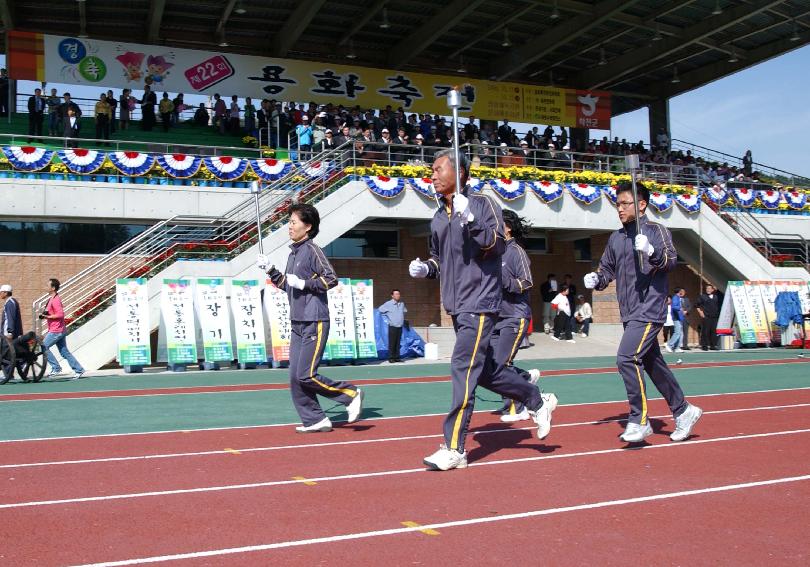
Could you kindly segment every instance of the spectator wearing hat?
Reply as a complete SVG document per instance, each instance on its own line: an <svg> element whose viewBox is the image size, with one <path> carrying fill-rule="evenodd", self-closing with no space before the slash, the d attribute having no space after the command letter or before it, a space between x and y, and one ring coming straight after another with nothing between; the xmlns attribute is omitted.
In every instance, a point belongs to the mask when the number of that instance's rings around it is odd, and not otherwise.
<svg viewBox="0 0 810 567"><path fill-rule="evenodd" d="M298 140L299 159L303 161L306 160L311 153L313 141L313 130L309 123L309 117L304 113L301 118L302 122L296 128L297 142Z"/></svg>
<svg viewBox="0 0 810 567"><path fill-rule="evenodd" d="M325 137L326 129L324 122L326 116L326 112L320 112L315 117L312 125L313 147L317 149L321 147Z"/></svg>
<svg viewBox="0 0 810 567"><path fill-rule="evenodd" d="M13 293L12 285L4 284L0 287L0 300L5 301L0 319L0 333L9 340L13 340L20 336L23 332L21 314L18 301L12 297Z"/></svg>
<svg viewBox="0 0 810 567"><path fill-rule="evenodd" d="M338 144L336 138L331 130L325 128L324 137L320 144L316 146L316 150L322 152L329 151L337 148L341 144Z"/></svg>

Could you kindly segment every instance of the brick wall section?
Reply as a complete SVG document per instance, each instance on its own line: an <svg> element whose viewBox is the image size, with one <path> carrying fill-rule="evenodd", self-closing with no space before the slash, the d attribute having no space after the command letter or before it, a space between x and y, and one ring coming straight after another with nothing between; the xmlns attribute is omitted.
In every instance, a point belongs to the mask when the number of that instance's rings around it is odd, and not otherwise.
<svg viewBox="0 0 810 567"><path fill-rule="evenodd" d="M20 303L23 320L23 327L27 330L31 329L31 305L34 300L48 291L48 279L54 277L63 282L72 276L84 269L97 260L98 256L35 255L34 255L0 255L0 283L10 283L14 290L13 295Z"/></svg>

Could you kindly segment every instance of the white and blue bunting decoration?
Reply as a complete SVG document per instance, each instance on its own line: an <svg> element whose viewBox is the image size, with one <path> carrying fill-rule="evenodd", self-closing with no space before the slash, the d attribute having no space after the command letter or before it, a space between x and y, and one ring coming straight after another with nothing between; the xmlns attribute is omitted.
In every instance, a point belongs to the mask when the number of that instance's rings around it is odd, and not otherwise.
<svg viewBox="0 0 810 567"><path fill-rule="evenodd" d="M60 159L69 171L79 174L88 174L93 173L99 169L103 164L107 155L99 150L76 148L74 149L70 148L63 150L59 150L58 153Z"/></svg>
<svg viewBox="0 0 810 567"><path fill-rule="evenodd" d="M204 162L209 171L218 179L222 181L230 181L240 178L245 172L249 164L247 158L242 158L227 156L213 156L204 158Z"/></svg>
<svg viewBox="0 0 810 567"><path fill-rule="evenodd" d="M713 203L720 205L724 204L728 199L729 195L724 184L715 184L714 186L708 187L704 189L704 195Z"/></svg>
<svg viewBox="0 0 810 567"><path fill-rule="evenodd" d="M650 194L650 200L649 205L655 210L659 212L664 212L668 210L672 207L673 203L673 199L671 194L665 193L654 192Z"/></svg>
<svg viewBox="0 0 810 567"><path fill-rule="evenodd" d="M127 151L116 151L108 154L111 163L121 174L128 176L140 176L146 174L153 166L155 162L155 157L151 154L141 152Z"/></svg>
<svg viewBox="0 0 810 567"><path fill-rule="evenodd" d="M261 180L266 181L274 181L286 175L292 169L292 163L288 161L272 159L273 158L263 158L261 159L251 159L250 164L252 169Z"/></svg>
<svg viewBox="0 0 810 567"><path fill-rule="evenodd" d="M734 188L730 190L734 199L739 205L745 208L750 208L754 203L756 196L756 192L752 189L747 188L743 187L744 188Z"/></svg>
<svg viewBox="0 0 810 567"><path fill-rule="evenodd" d="M767 209L777 209L780 203L781 199L781 194L779 190L774 189L770 188L772 189L760 190L758 192L758 196L763 205Z"/></svg>
<svg viewBox="0 0 810 567"><path fill-rule="evenodd" d="M43 148L28 146L4 146L2 150L9 162L11 166L18 170L31 172L40 170L49 165L52 160L54 155L54 151Z"/></svg>
<svg viewBox="0 0 810 567"><path fill-rule="evenodd" d="M504 199L510 201L519 198L525 194L525 181L506 179L496 179L494 180L490 180L489 185L496 193Z"/></svg>
<svg viewBox="0 0 810 567"><path fill-rule="evenodd" d="M689 213L695 213L700 210L701 202L700 195L696 194L687 194L679 193L675 195L675 202L684 210Z"/></svg>
<svg viewBox="0 0 810 567"><path fill-rule="evenodd" d="M533 181L528 182L535 193L543 202L548 203L553 202L562 197L564 189L562 185L555 182L547 181Z"/></svg>
<svg viewBox="0 0 810 567"><path fill-rule="evenodd" d="M798 191L794 189L794 190L786 192L784 196L787 203L790 208L796 210L800 210L806 206L807 202L807 194L802 191Z"/></svg>
<svg viewBox="0 0 810 567"><path fill-rule="evenodd" d="M611 203L615 205L617 201L616 187L610 185L602 187L602 194L609 199Z"/></svg>
<svg viewBox="0 0 810 567"><path fill-rule="evenodd" d="M379 196L389 199L399 195L404 189L404 179L400 178L391 178L383 176L363 176L363 179L370 191Z"/></svg>
<svg viewBox="0 0 810 567"><path fill-rule="evenodd" d="M333 163L328 161L320 161L318 162L312 162L305 165L301 168L304 174L312 178L318 178L327 175L333 167Z"/></svg>
<svg viewBox="0 0 810 567"><path fill-rule="evenodd" d="M432 182L430 178L409 178L408 181L410 186L416 191L420 194L429 198L432 199L434 198L434 190L432 187Z"/></svg>
<svg viewBox="0 0 810 567"><path fill-rule="evenodd" d="M188 178L194 176L199 170L202 164L202 158L195 156L184 154L163 154L157 156L157 164L173 177L182 178Z"/></svg>
<svg viewBox="0 0 810 567"><path fill-rule="evenodd" d="M479 192L485 188L486 183L482 180L478 178L470 178L467 182L467 187L471 190L475 192Z"/></svg>
<svg viewBox="0 0 810 567"><path fill-rule="evenodd" d="M601 193L599 186L589 185L591 184L573 183L566 184L570 194L578 200L589 205L598 199Z"/></svg>

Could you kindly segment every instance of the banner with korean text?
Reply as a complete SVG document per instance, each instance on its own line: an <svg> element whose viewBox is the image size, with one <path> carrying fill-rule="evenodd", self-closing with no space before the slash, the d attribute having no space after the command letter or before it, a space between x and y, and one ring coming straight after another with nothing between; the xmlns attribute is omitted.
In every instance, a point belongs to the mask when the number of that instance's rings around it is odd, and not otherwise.
<svg viewBox="0 0 810 567"><path fill-rule="evenodd" d="M237 351L237 358L240 363L267 363L267 356L265 343L264 320L262 313L259 280L237 280L233 279L231 283L231 303L233 312Z"/></svg>
<svg viewBox="0 0 810 567"><path fill-rule="evenodd" d="M580 90L473 79L457 75L439 75L298 60L202 51L161 46L12 31L8 35L7 51L11 78L16 79L121 88L142 89L144 84L150 84L155 91L178 92L212 95L216 93L300 102L313 100L322 104L330 103L369 108L401 107L407 112L447 114L446 94L455 84L460 87L464 112L479 118L610 130L611 96L609 92Z"/></svg>
<svg viewBox="0 0 810 567"><path fill-rule="evenodd" d="M197 278L196 283L195 305L203 337L204 358L206 362L233 361L233 350L231 332L230 312L226 296L225 283L222 278Z"/></svg>
<svg viewBox="0 0 810 567"><path fill-rule="evenodd" d="M151 363L149 304L147 282L146 278L116 279L116 309L118 344L118 361L121 366L143 366Z"/></svg>
<svg viewBox="0 0 810 567"><path fill-rule="evenodd" d="M357 347L357 359L372 358L377 358L376 342L374 330L373 279L351 279L352 298L354 306L355 336Z"/></svg>
<svg viewBox="0 0 810 567"><path fill-rule="evenodd" d="M290 307L287 293L274 285L268 278L265 283L264 305L268 320L270 329L272 360L277 361L288 361L291 337Z"/></svg>
<svg viewBox="0 0 810 567"><path fill-rule="evenodd" d="M164 279L161 292L161 334L165 336L166 352L166 359L169 364L189 364L198 362L197 352L193 294L191 280L177 279Z"/></svg>
<svg viewBox="0 0 810 567"><path fill-rule="evenodd" d="M764 282L743 281L751 312L750 310L750 317L756 337L756 343L768 343L771 341L770 328L766 315L766 307L761 288Z"/></svg>
<svg viewBox="0 0 810 567"><path fill-rule="evenodd" d="M330 325L329 334L323 356L323 360L350 360L357 357L355 337L355 320L353 304L351 280L347 278L339 278L338 284L327 292L330 317Z"/></svg>

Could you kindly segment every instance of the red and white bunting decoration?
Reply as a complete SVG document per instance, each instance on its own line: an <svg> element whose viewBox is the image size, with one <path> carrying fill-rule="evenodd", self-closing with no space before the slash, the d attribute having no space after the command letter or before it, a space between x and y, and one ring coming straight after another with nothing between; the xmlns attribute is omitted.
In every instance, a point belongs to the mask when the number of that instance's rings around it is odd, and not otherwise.
<svg viewBox="0 0 810 567"><path fill-rule="evenodd" d="M303 172L308 176L314 178L325 176L330 170L332 166L331 162L325 161L321 161L317 162L313 162L303 165L302 168Z"/></svg>
<svg viewBox="0 0 810 567"><path fill-rule="evenodd" d="M149 172L153 166L156 158L151 154L141 152L127 151L117 151L108 153L109 160L117 170L123 174L129 176L140 176Z"/></svg>
<svg viewBox="0 0 810 567"><path fill-rule="evenodd" d="M617 202L616 186L604 186L602 189L602 194L605 196L614 204Z"/></svg>
<svg viewBox="0 0 810 567"><path fill-rule="evenodd" d="M490 180L490 187L504 199L510 201L518 198L524 195L525 191L525 183L519 180L505 179Z"/></svg>
<svg viewBox="0 0 810 567"><path fill-rule="evenodd" d="M675 202L684 210L689 213L695 213L699 211L701 203L699 194L679 193L675 195Z"/></svg>
<svg viewBox="0 0 810 567"><path fill-rule="evenodd" d="M423 195L432 199L434 195L434 190L432 186L432 182L430 178L409 178L409 183L414 190Z"/></svg>
<svg viewBox="0 0 810 567"><path fill-rule="evenodd" d="M745 208L749 208L753 205L756 196L756 192L752 189L746 188L735 188L731 190L732 195L739 205Z"/></svg>
<svg viewBox="0 0 810 567"><path fill-rule="evenodd" d="M673 203L672 195L665 193L654 192L650 194L650 201L649 205L655 210L659 212L664 212L668 210L672 207Z"/></svg>
<svg viewBox="0 0 810 567"><path fill-rule="evenodd" d="M368 188L375 194L388 199L392 198L400 194L404 189L404 180L401 178L391 178L384 176L364 176L364 180Z"/></svg>
<svg viewBox="0 0 810 567"><path fill-rule="evenodd" d="M801 210L806 206L807 202L807 194L803 191L799 191L795 189L788 191L785 195L785 199L788 205L792 209L797 210Z"/></svg>
<svg viewBox="0 0 810 567"><path fill-rule="evenodd" d="M49 165L52 160L55 151L31 146L4 146L2 150L12 167L18 170L31 172L40 170Z"/></svg>
<svg viewBox="0 0 810 567"><path fill-rule="evenodd" d="M287 174L291 169L292 163L288 161L272 159L273 158L263 158L261 159L251 159L250 162L251 167L258 177L264 181L274 181Z"/></svg>
<svg viewBox="0 0 810 567"><path fill-rule="evenodd" d="M563 194L564 189L562 185L551 181L532 181L534 182L529 182L531 187L537 196L545 203L550 203L560 198Z"/></svg>
<svg viewBox="0 0 810 567"><path fill-rule="evenodd" d="M97 150L93 150L78 148L73 149L59 150L58 154L61 160L68 170L74 173L85 174L93 173L99 169L103 164L106 158L106 154Z"/></svg>
<svg viewBox="0 0 810 567"><path fill-rule="evenodd" d="M729 196L725 186L726 185L716 184L712 186L704 189L704 193L708 198L712 202L719 205L725 204Z"/></svg>
<svg viewBox="0 0 810 567"><path fill-rule="evenodd" d="M578 200L586 204L590 204L597 200L601 194L599 187L588 184L576 183L568 183L567 187L572 196L573 196Z"/></svg>
<svg viewBox="0 0 810 567"><path fill-rule="evenodd" d="M203 160L207 169L218 179L222 181L231 181L240 178L245 172L248 166L248 160L244 158L240 158L228 156L215 156L211 157L205 157Z"/></svg>
<svg viewBox="0 0 810 567"><path fill-rule="evenodd" d="M188 178L196 174L199 170L202 164L202 160L200 157L177 153L178 154L163 154L157 156L157 164L172 176L178 178Z"/></svg>
<svg viewBox="0 0 810 567"><path fill-rule="evenodd" d="M763 205L767 209L777 209L781 200L781 194L779 190L771 188L764 190L758 190L758 196Z"/></svg>

